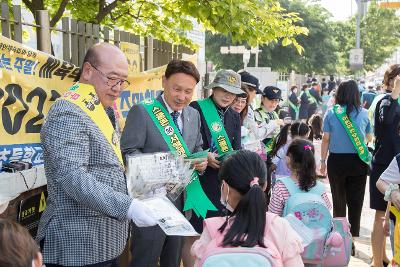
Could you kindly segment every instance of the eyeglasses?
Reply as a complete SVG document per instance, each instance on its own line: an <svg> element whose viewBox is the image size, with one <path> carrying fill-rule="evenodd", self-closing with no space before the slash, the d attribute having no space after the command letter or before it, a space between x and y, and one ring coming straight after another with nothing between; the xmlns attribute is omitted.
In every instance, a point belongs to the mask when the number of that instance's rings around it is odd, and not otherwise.
<svg viewBox="0 0 400 267"><path fill-rule="evenodd" d="M89 63L94 69L98 71L101 75L107 79L107 85L113 88L119 84L121 89L123 90L129 87L130 83L130 82L124 79L115 78L111 77L109 77L104 73L98 69L98 68L93 65Z"/></svg>
<svg viewBox="0 0 400 267"><path fill-rule="evenodd" d="M238 97L237 97L234 102L240 104L247 104L247 99L246 98Z"/></svg>

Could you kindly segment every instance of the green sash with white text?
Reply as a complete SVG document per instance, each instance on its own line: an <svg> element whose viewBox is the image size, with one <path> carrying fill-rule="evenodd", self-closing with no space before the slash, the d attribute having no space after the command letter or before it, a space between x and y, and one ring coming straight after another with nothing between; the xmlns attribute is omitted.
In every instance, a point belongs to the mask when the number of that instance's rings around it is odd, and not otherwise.
<svg viewBox="0 0 400 267"><path fill-rule="evenodd" d="M313 103L317 104L318 102L316 98L311 94L309 90L305 90L304 92L306 95L310 103L311 104L315 104Z"/></svg>
<svg viewBox="0 0 400 267"><path fill-rule="evenodd" d="M370 153L369 152L368 148L359 132L359 131L352 121L346 113L346 107L337 104L333 108L334 113L341 123L355 148L358 154L358 155L362 161L369 165L371 162L372 157Z"/></svg>
<svg viewBox="0 0 400 267"><path fill-rule="evenodd" d="M233 149L223 124L219 116L215 105L211 98L206 98L208 99L199 100L198 103L201 109L212 137L212 139L216 145L218 152L219 156L222 156L227 153L233 151Z"/></svg>
<svg viewBox="0 0 400 267"><path fill-rule="evenodd" d="M295 111L295 119L297 120L299 117L299 107L297 106L288 99L288 103L291 108Z"/></svg>
<svg viewBox="0 0 400 267"><path fill-rule="evenodd" d="M146 99L141 103L158 129L171 152L176 152L179 156L187 157L191 154L183 138L169 113L168 113L163 105L155 99ZM208 210L216 211L217 210L202 189L199 179L197 171L193 171L191 182L186 186L186 198L184 206L184 211L191 209L195 212L197 216L205 218Z"/></svg>

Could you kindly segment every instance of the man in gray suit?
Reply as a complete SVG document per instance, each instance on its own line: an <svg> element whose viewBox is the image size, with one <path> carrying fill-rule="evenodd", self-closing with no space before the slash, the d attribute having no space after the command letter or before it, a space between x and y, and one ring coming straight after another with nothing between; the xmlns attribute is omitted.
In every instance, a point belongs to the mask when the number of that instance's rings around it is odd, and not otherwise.
<svg viewBox="0 0 400 267"><path fill-rule="evenodd" d="M199 113L194 109L188 106L191 101L196 85L201 77L192 62L180 60L173 60L167 66L163 80L164 93L156 98L171 115L174 123L181 134L191 154L202 150L202 139L200 131L201 123ZM179 267L183 242L183 238L176 236L166 236L159 226L140 228L133 226L132 245L132 258L131 267L156 267L159 261L161 267ZM132 107L129 112L121 139L121 149L124 157L129 154L163 152L170 150L166 142L145 108L141 103ZM195 165L195 169L201 172L204 171L207 165L207 160ZM182 211L183 203L183 196L174 203L178 209Z"/></svg>
<svg viewBox="0 0 400 267"><path fill-rule="evenodd" d="M131 219L139 226L153 226L157 222L150 216L151 212L143 203L128 196L123 164L119 148L114 142L119 140L115 136L115 119L112 106L122 90L127 87L128 64L125 56L116 46L105 43L95 45L88 50L81 68L80 80L60 99L51 107L41 131L41 138L44 154L44 161L48 192L47 206L41 218L36 240L41 244L44 262L47 267L62 266L118 266L118 259L125 247L128 238L129 220ZM78 105L89 98L78 99L85 94L89 94L93 102L86 108ZM73 93L77 98L77 103L70 100L65 95ZM113 133L113 142L108 136L106 132ZM97 119L91 115L96 111Z"/></svg>

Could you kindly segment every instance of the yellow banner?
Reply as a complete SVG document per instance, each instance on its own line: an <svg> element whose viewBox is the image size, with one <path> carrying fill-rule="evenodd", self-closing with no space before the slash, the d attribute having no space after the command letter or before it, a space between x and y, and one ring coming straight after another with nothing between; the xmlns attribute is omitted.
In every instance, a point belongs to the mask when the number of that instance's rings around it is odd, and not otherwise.
<svg viewBox="0 0 400 267"><path fill-rule="evenodd" d="M132 74L139 73L141 69L141 61L140 50L140 46L136 44L125 42L121 42L120 44L120 48L124 53L127 58L129 66L129 74Z"/></svg>
<svg viewBox="0 0 400 267"><path fill-rule="evenodd" d="M40 142L40 130L46 115L54 101L70 88L80 69L69 63L23 45L10 39L0 36L0 157L0 169L5 162L20 160L30 162L34 165L43 164L42 153ZM130 87L123 91L115 106L121 120L124 121L130 108L144 99L150 97L156 97L162 90L162 76L165 70L166 66L129 76Z"/></svg>

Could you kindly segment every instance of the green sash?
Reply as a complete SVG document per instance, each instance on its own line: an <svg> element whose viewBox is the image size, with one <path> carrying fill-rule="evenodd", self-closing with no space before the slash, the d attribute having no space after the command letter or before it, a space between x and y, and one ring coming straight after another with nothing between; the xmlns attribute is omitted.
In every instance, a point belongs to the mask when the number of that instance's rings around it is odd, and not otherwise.
<svg viewBox="0 0 400 267"><path fill-rule="evenodd" d="M275 144L276 136L275 136L269 140L265 145L265 149L267 156L274 148Z"/></svg>
<svg viewBox="0 0 400 267"><path fill-rule="evenodd" d="M212 137L212 139L215 143L218 151L219 156L222 156L227 153L233 151L233 149L225 129L223 124L219 116L215 105L211 98L208 98L203 100L197 101L201 109Z"/></svg>
<svg viewBox="0 0 400 267"><path fill-rule="evenodd" d="M141 103L158 129L171 152L175 152L180 155L188 158L191 154L183 138L174 122L173 122L172 118L161 103L155 99L146 99ZM217 210L202 189L199 179L197 171L194 171L192 175L192 181L187 185L186 190L187 197L184 206L184 211L191 209L195 212L197 216L205 218L208 210Z"/></svg>
<svg viewBox="0 0 400 267"><path fill-rule="evenodd" d="M337 118L338 118L342 125L345 129L358 154L358 155L362 161L369 165L371 161L372 158L370 152L369 154L368 148L361 136L357 128L349 117L346 113L346 107L341 106L337 104L337 105L334 106L333 110Z"/></svg>
<svg viewBox="0 0 400 267"><path fill-rule="evenodd" d="M299 115L299 107L297 106L288 99L289 106L295 111L296 116L296 120L298 119Z"/></svg>
<svg viewBox="0 0 400 267"><path fill-rule="evenodd" d="M306 93L307 97L309 100L310 104L318 103L317 102L317 101L315 97L311 95L312 94L308 91L310 90L305 90L304 92Z"/></svg>

